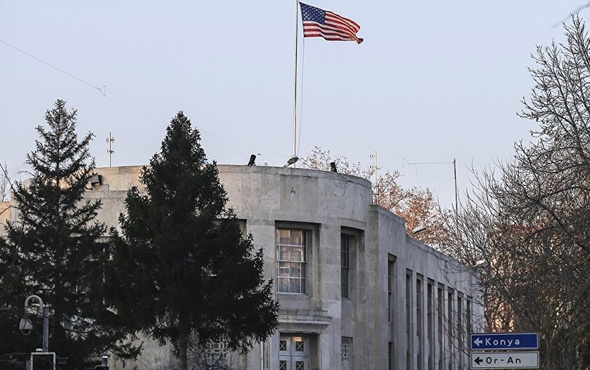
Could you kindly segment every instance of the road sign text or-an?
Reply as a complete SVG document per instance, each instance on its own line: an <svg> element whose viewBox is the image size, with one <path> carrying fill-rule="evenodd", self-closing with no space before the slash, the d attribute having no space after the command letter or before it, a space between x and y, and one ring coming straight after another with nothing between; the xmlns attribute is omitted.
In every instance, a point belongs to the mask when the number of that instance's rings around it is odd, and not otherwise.
<svg viewBox="0 0 590 370"><path fill-rule="evenodd" d="M539 352L471 352L471 368L475 369L479 368L492 369L504 369L508 368L513 369L534 369L539 367Z"/></svg>
<svg viewBox="0 0 590 370"><path fill-rule="evenodd" d="M513 350L536 349L538 348L538 333L479 333L477 334L471 334L471 350Z"/></svg>

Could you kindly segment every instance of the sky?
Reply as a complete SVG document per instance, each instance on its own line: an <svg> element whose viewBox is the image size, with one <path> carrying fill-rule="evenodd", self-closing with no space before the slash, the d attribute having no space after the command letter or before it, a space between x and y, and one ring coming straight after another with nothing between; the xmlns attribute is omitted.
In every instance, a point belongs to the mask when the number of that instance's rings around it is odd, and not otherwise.
<svg viewBox="0 0 590 370"><path fill-rule="evenodd" d="M246 164L251 154L257 154L257 165L283 166L293 154L305 158L316 147L364 167L376 165L381 173L399 170L401 186L431 189L444 208L453 206L456 184L461 198L473 180L472 169L479 171L511 158L515 141L530 141L529 132L537 126L517 116L534 85L527 68L535 66L531 56L538 46L563 41L563 22L570 22L570 13L577 11L583 19L590 16L587 0L310 0L306 3L352 19L361 26L358 36L366 40L361 44L302 37L300 19L296 26L296 2L292 0L101 0L56 1L0 0L0 161L7 166L11 181L29 178L26 155L35 149L36 127L45 124L44 115L59 98L78 111L77 135L95 134L90 148L98 167L148 164L151 157L159 151L169 122L181 109L199 131L207 158L221 164ZM293 111L298 114L294 146ZM114 137L109 158L108 135ZM295 110L295 85L298 92Z"/></svg>

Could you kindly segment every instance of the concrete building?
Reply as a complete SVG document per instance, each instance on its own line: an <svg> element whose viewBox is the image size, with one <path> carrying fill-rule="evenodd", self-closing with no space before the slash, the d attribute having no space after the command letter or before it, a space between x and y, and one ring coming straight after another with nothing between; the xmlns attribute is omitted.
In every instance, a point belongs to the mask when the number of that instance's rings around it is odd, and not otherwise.
<svg viewBox="0 0 590 370"><path fill-rule="evenodd" d="M230 207L234 209L246 232L252 234L255 248L263 247L265 262L264 271L267 276L274 279L276 299L280 302L279 327L276 333L246 355L229 355L228 364L231 369L311 370L362 369L468 369L469 332L481 331L483 315L477 280L470 269L405 234L404 220L392 213L372 204L371 184L363 179L339 173L282 167L219 165L220 179L228 194ZM97 168L98 178L88 185L87 197L101 199L103 206L98 219L110 226L116 226L118 214L124 211L124 199L128 188L139 183L140 166ZM144 354L136 365L142 369L164 369L169 361L169 349L148 343ZM114 368L121 368L120 364L111 359Z"/></svg>

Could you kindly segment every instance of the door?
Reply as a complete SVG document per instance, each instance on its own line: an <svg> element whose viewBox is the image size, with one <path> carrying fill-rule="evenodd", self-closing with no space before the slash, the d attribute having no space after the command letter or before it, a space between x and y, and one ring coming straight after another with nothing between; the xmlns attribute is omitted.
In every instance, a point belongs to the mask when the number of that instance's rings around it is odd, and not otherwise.
<svg viewBox="0 0 590 370"><path fill-rule="evenodd" d="M310 370L310 342L308 337L293 335L281 335L279 341L279 370Z"/></svg>

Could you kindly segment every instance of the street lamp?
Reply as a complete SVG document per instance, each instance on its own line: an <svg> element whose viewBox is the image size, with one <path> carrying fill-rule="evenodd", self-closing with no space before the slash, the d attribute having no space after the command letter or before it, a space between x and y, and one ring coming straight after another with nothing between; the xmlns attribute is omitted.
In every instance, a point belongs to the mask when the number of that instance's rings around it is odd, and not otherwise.
<svg viewBox="0 0 590 370"><path fill-rule="evenodd" d="M49 308L45 306L42 300L39 296L35 295L31 295L27 297L24 304L25 318L21 319L19 326L20 330L24 332L32 330L32 322L28 319L28 315L33 312L32 307L29 307L31 301L37 301L41 310L41 314L43 318L43 335L42 352L48 352L49 340ZM39 315L38 310L36 315Z"/></svg>
<svg viewBox="0 0 590 370"><path fill-rule="evenodd" d="M415 235L423 232L427 230L426 226L422 225L420 225L412 230L412 234L414 234Z"/></svg>

